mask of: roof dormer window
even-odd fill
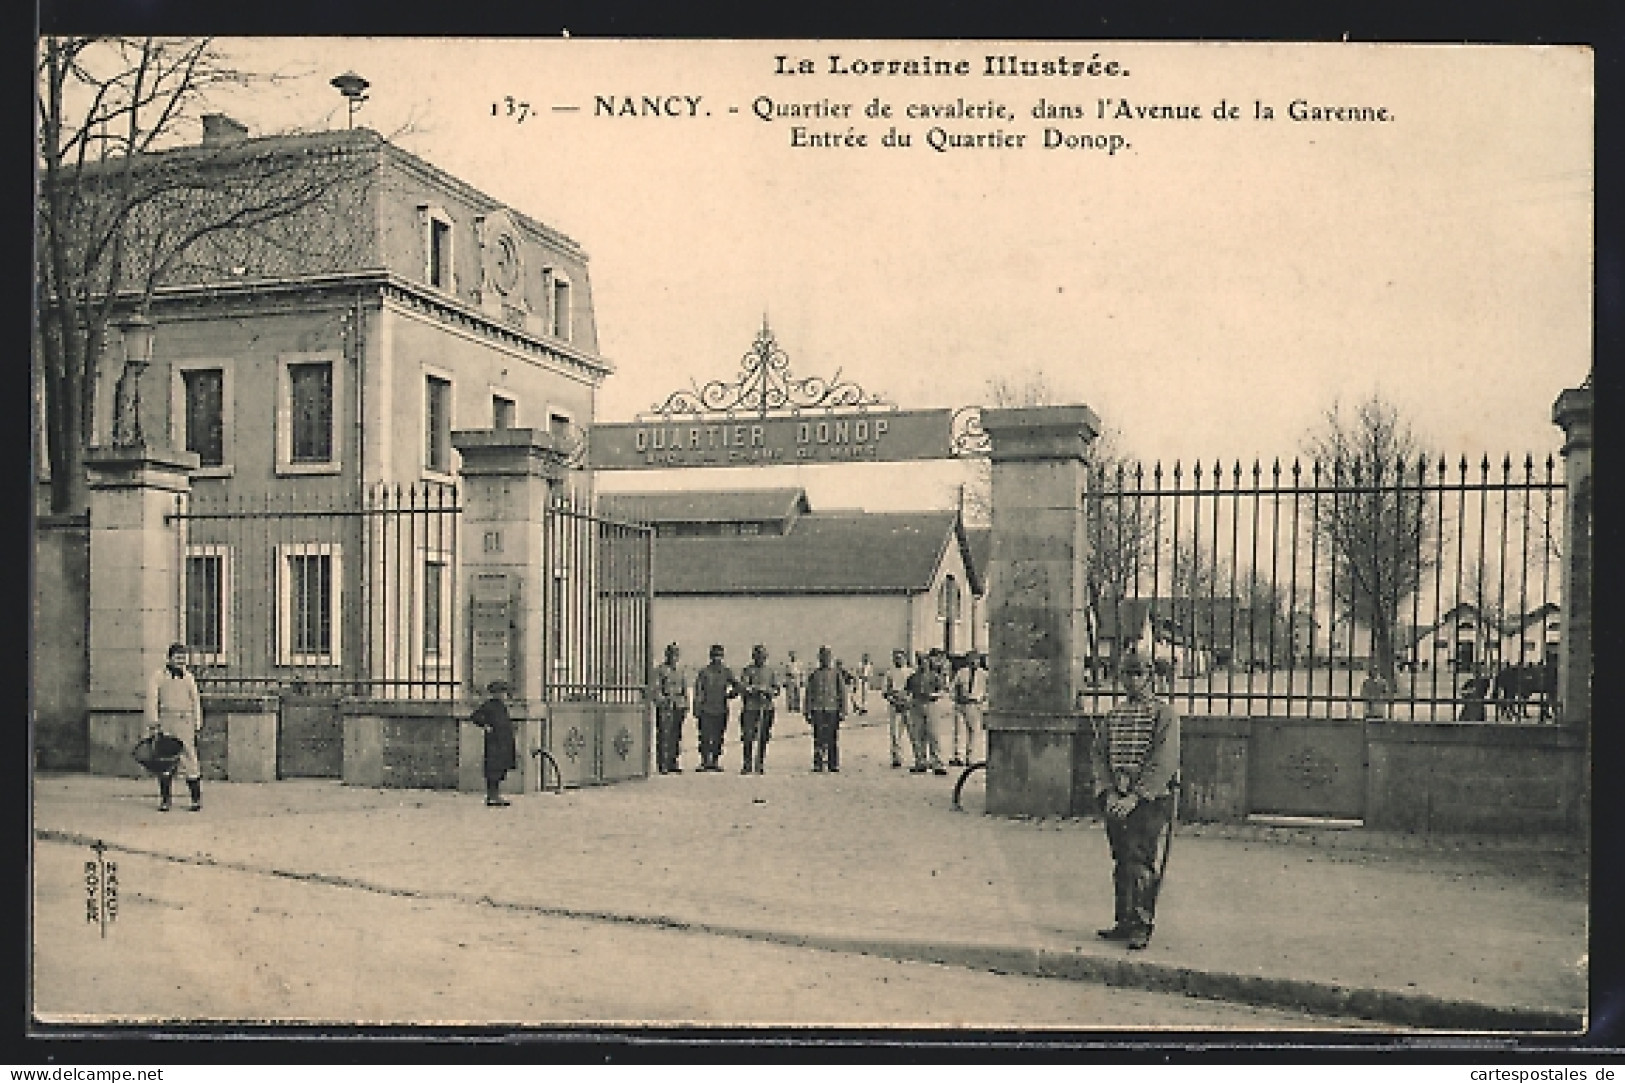
[[[448,293],[454,292],[454,233],[452,220],[442,208],[432,205],[422,205],[420,209],[423,232],[424,260],[424,280],[430,286]]]

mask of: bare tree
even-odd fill
[[[233,68],[209,39],[63,38],[42,39],[37,60],[38,178],[36,237],[36,335],[53,512],[76,512],[86,505],[84,453],[93,440],[100,363],[114,322],[121,313],[144,311],[157,288],[181,280],[202,281],[222,270],[244,274],[243,245],[263,252],[333,244],[320,230],[284,228],[291,217],[334,197],[354,201],[359,181],[373,167],[349,132],[312,136],[295,146],[273,140],[227,140],[216,146],[176,147],[179,135],[215,88],[243,85],[257,78]]]
[[[983,408],[1006,408],[1056,405],[1057,393],[1040,367],[1018,376],[999,373],[986,381]],[[968,478],[960,487],[958,495],[962,514],[968,523],[985,526],[992,522],[991,461],[984,457],[967,460]]]
[[[1135,492],[1149,483],[1141,466],[1122,451],[1122,432],[1106,424],[1089,449],[1088,482],[1084,505],[1091,556],[1088,587],[1096,611],[1132,595],[1136,579],[1149,567],[1161,502]],[[1040,367],[1016,373],[1002,373],[989,378],[985,387],[985,406],[993,409],[1058,405],[1064,396]],[[961,507],[968,522],[983,524],[991,521],[991,470],[989,461],[981,458],[970,465],[971,477],[961,490]]]
[[[1318,501],[1315,528],[1329,548],[1334,595],[1331,600],[1350,620],[1365,625],[1371,633],[1372,660],[1384,677],[1393,678],[1395,663],[1395,636],[1402,603],[1420,588],[1424,574],[1432,568],[1438,526],[1418,485],[1418,464],[1433,458],[1397,408],[1375,392],[1348,414],[1335,403],[1326,412],[1320,424],[1305,436],[1304,451],[1320,465],[1320,480],[1334,491]]]

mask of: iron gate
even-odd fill
[[[551,501],[544,514],[542,536],[543,629],[540,661],[547,723],[541,744],[557,763],[564,786],[603,783],[649,774],[652,723],[646,695],[652,674],[653,530],[648,525],[608,518],[567,497]]]

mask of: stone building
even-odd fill
[[[168,634],[191,645],[209,688],[260,691],[329,689],[327,697],[380,691],[380,681],[434,683],[452,673],[458,556],[453,508],[461,462],[451,436],[456,430],[536,429],[560,448],[576,447],[593,418],[596,390],[612,368],[599,352],[586,254],[575,241],[367,130],[253,138],[242,125],[218,115],[205,118],[202,145],[149,155],[137,169],[197,169],[200,207],[212,186],[230,187],[233,169],[309,160],[329,172],[320,196],[254,228],[209,232],[163,273],[144,310],[153,328],[152,360],[141,379],[140,416],[145,442],[194,454],[179,557],[178,625]],[[121,358],[116,332],[100,367],[95,444],[110,446]],[[39,719],[43,744],[60,748],[55,760],[73,765],[75,737],[51,729],[75,725],[71,702]],[[333,773],[339,723],[330,705],[320,712],[325,773]],[[582,469],[566,479],[585,494],[591,477]],[[103,589],[90,606],[121,606]],[[54,603],[40,597],[42,618]]]
[[[766,644],[774,661],[783,662],[791,649],[803,663],[816,664],[817,647],[827,645],[852,669],[866,652],[877,669],[887,666],[893,649],[921,651],[940,646],[955,654],[985,647],[982,608],[985,575],[957,512],[952,510],[884,513],[812,509],[803,488],[600,494],[599,506],[605,513],[654,525],[654,643],[679,642],[691,663],[702,664],[709,644],[721,643],[735,664],[744,664],[754,643]]]

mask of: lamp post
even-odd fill
[[[354,116],[362,103],[368,100],[365,92],[370,84],[368,80],[351,71],[337,76],[330,80],[330,85],[338,89],[347,101],[348,121],[347,127],[353,129]]]
[[[141,417],[140,380],[152,357],[155,327],[143,311],[138,310],[118,325],[122,335],[124,366],[116,385],[113,436],[113,445],[127,447],[141,445],[144,441]]]

